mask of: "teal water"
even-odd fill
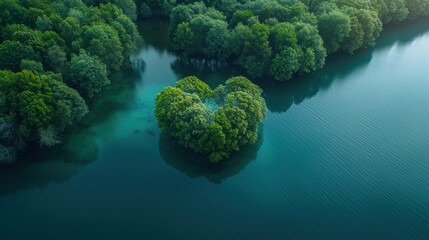
[[[168,25],[164,22],[145,22],[139,27],[148,45],[131,58],[136,72],[116,74],[114,82],[93,105],[93,112],[67,139],[63,145],[51,150],[31,151],[16,165],[0,168],[0,239],[81,239],[309,239],[352,239],[429,240],[429,22],[425,20],[406,25],[388,28],[374,49],[363,51],[352,56],[339,54],[331,57],[323,70],[288,83],[275,83],[267,80],[258,82],[264,90],[269,112],[260,130],[260,140],[253,146],[249,146],[218,167],[211,167],[198,163],[199,156],[180,148],[158,130],[153,112],[155,95],[166,86],[174,85],[175,81],[190,74],[196,75],[207,81],[212,87],[241,72],[229,66],[212,62],[182,59],[167,50],[168,40],[165,35]]]

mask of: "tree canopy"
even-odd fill
[[[402,21],[429,15],[429,0],[359,0],[355,1],[343,0],[276,0],[272,1],[264,0],[239,0],[217,1],[206,0],[202,1],[177,1],[171,10],[169,35],[173,46],[176,50],[187,56],[204,57],[230,61],[243,68],[250,77],[259,77],[269,76],[280,81],[287,81],[297,74],[308,73],[323,67],[327,54],[342,51],[353,53],[359,49],[374,46],[383,28],[383,24]],[[148,6],[158,6],[171,5],[172,1],[151,1]]]
[[[0,162],[11,162],[27,143],[37,142],[42,146],[50,146],[60,143],[62,133],[69,127],[78,122],[89,111],[84,99],[89,99],[101,92],[103,87],[110,83],[109,74],[129,65],[129,57],[141,40],[134,21],[137,17],[134,1],[105,1],[59,0],[8,0],[0,2]]]
[[[17,151],[21,150],[27,140],[38,140],[41,146],[51,146],[59,143],[59,134],[69,126],[79,121],[87,113],[88,109],[84,100],[77,91],[64,84],[61,80],[60,75],[54,74],[40,74],[34,71],[26,70],[16,73],[4,70],[0,72],[0,92],[2,104],[0,110],[0,150],[0,161],[11,161],[16,155]]]
[[[255,143],[258,137],[258,126],[266,116],[267,109],[265,101],[262,97],[262,90],[245,77],[235,77],[228,79],[224,85],[220,85],[214,90],[196,77],[192,76],[178,81],[175,87],[166,87],[162,92],[157,95],[156,100],[155,114],[158,120],[159,127],[171,135],[179,144],[196,152],[207,155],[211,162],[218,162],[226,158],[234,151],[238,151],[242,145]],[[214,106],[218,109],[214,109],[208,106]]]

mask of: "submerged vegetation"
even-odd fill
[[[80,0],[68,0],[64,1],[46,0],[33,1],[21,0],[6,0],[0,2],[0,162],[12,162],[28,142],[39,142],[40,146],[52,146],[61,142],[61,134],[69,127],[78,122],[89,111],[85,101],[93,98],[106,85],[110,83],[109,74],[129,65],[129,56],[140,41],[140,36],[134,23],[116,5],[109,3],[89,7]]]
[[[226,158],[234,151],[238,151],[243,145],[255,143],[258,138],[258,126],[265,117],[267,109],[265,102],[261,95],[262,90],[245,77],[233,77],[226,81],[225,85],[220,85],[214,90],[196,77],[191,76],[178,81],[175,87],[168,87],[157,95],[155,113],[160,128],[170,134],[179,144],[196,152],[204,154],[208,156],[211,162],[218,162]],[[205,103],[211,103],[220,107],[216,110],[206,107]]]

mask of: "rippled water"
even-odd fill
[[[153,112],[155,95],[165,87],[190,74],[197,75],[214,87],[239,71],[221,64],[179,58],[166,49],[168,42],[165,33],[168,26],[166,22],[144,22],[140,27],[148,45],[132,58],[136,73],[123,72],[115,76],[115,82],[92,104],[93,112],[77,130],[59,147],[49,151],[32,151],[15,165],[0,168],[0,239],[289,239],[390,239],[429,240],[429,22],[426,20],[386,30],[375,49],[364,51],[351,56],[341,54],[331,57],[323,70],[288,83],[274,83],[267,80],[258,82],[263,88],[269,111],[268,116],[260,130],[261,137],[257,143],[234,155],[231,160],[215,168],[197,162],[201,157],[180,148],[158,130]]]

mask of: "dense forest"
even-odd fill
[[[170,16],[170,28],[169,35],[173,48],[179,51],[183,55],[191,57],[206,57],[233,63],[245,69],[248,75],[252,77],[262,77],[269,76],[280,81],[290,80],[295,74],[308,73],[324,67],[326,55],[339,51],[345,51],[352,53],[359,49],[373,47],[383,28],[383,24],[396,23],[429,15],[429,0],[358,0],[354,1],[344,0],[223,0],[219,1],[213,0],[136,0],[134,4],[131,0],[121,2],[124,11],[133,12],[128,14],[131,18],[141,17],[146,18],[156,16]]]
[[[1,0],[0,8],[0,162],[10,162],[16,159],[18,153],[30,142],[49,147],[61,143],[61,135],[71,126],[82,119],[88,111],[87,102],[101,92],[104,86],[110,83],[109,77],[111,73],[129,67],[129,56],[142,41],[134,21],[142,18],[159,17],[170,17],[169,37],[173,48],[185,57],[210,58],[241,66],[251,78],[266,77],[281,81],[289,80],[294,76],[311,72],[324,67],[326,55],[341,51],[353,53],[359,49],[374,46],[385,24],[394,23],[429,16],[429,0],[301,0],[207,0],[201,1],[187,0],[21,0]]]
[[[88,111],[86,102],[100,92],[103,87],[110,83],[109,74],[129,65],[129,54],[134,51],[141,40],[135,24],[117,6],[109,3],[90,7],[79,0],[53,1],[6,0],[0,2],[0,24],[1,28],[0,43],[0,162],[12,162],[28,142],[38,142],[41,147],[49,147],[60,143],[62,133],[69,127],[80,120]]]
[[[197,1],[193,4],[176,6],[171,10],[169,35],[175,49],[189,56],[202,56],[217,59],[230,61],[244,68],[249,76],[256,77],[270,76],[279,81],[289,80],[294,74],[308,73],[323,67],[327,54],[339,51],[346,51],[352,53],[359,49],[374,46],[384,24],[392,23],[429,15],[429,0],[338,0],[324,1],[318,0],[310,1],[280,0],[270,1],[266,0],[244,1],[229,0],[227,1]]]

